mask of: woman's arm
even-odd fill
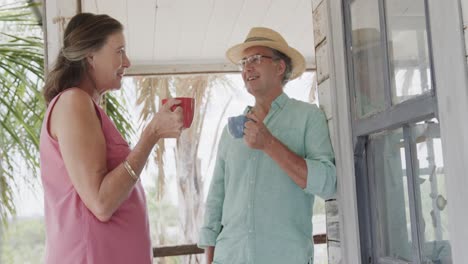
[[[63,159],[73,185],[87,208],[101,221],[108,221],[116,210],[128,196],[136,181],[130,176],[122,163],[110,172],[107,167],[106,156],[106,143],[99,118],[97,117],[95,108],[91,98],[87,93],[78,89],[73,89],[61,95],[52,112],[50,119],[50,134],[57,139]],[[138,142],[127,158],[128,163],[138,176],[141,172],[153,147],[160,138],[173,137],[179,137],[182,127],[182,115],[180,107],[173,112],[168,109],[178,101],[172,100],[164,105],[161,110],[144,130]]]

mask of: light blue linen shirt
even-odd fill
[[[306,264],[313,259],[312,222],[312,211],[315,194],[327,199],[336,192],[336,174],[333,151],[330,141],[326,119],[322,111],[317,106],[289,98],[284,92],[274,100],[264,122],[271,133],[292,151],[305,159],[308,171],[306,188],[302,189],[263,151],[249,148],[242,138],[236,139],[230,136],[225,127],[218,147],[217,159],[206,203],[204,224],[200,230],[199,247],[215,246],[214,264]]]

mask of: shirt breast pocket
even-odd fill
[[[302,157],[304,156],[304,146],[305,132],[298,128],[294,128],[289,127],[285,128],[278,128],[272,131],[273,136],[274,136],[290,150]]]

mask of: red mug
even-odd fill
[[[177,106],[178,106],[182,107],[183,117],[183,126],[184,128],[188,128],[190,127],[193,120],[194,114],[194,109],[195,103],[194,98],[186,97],[176,97],[172,99],[176,99],[180,101],[180,103],[172,106],[170,111],[174,111]],[[168,101],[168,98],[166,98],[161,100],[163,105]]]

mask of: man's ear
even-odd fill
[[[277,71],[278,75],[284,74],[286,69],[286,65],[284,61],[285,60],[278,60],[277,66],[278,64]]]

